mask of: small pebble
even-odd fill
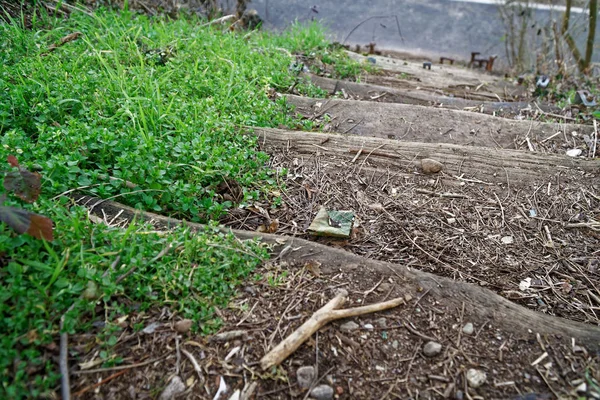
[[[474,330],[474,327],[472,323],[470,321],[463,326],[462,331],[464,334],[469,335],[473,334]]]
[[[392,343],[392,347],[395,349],[398,349],[399,345],[399,342],[396,340],[395,339]]]
[[[374,322],[381,328],[387,328],[387,322],[386,318],[382,317],[378,319]]]
[[[175,330],[180,333],[184,333],[188,332],[191,328],[193,321],[189,319],[182,319],[184,320],[177,321],[174,326]]]
[[[301,389],[308,389],[311,385],[315,377],[315,370],[313,366],[303,366],[298,369],[296,373],[298,384]]]
[[[150,324],[143,329],[143,333],[148,334],[153,334],[156,329],[161,326],[161,324],[156,322],[154,322]]]
[[[311,392],[311,396],[316,400],[329,400],[333,398],[334,393],[334,389],[328,385],[321,384],[323,385],[316,386]]]
[[[378,292],[385,293],[389,292],[392,288],[392,284],[391,284],[387,282],[383,282],[377,289]]]
[[[576,391],[579,393],[583,393],[587,392],[587,387],[586,382],[582,382],[578,387],[577,385]]]
[[[442,344],[433,341],[429,341],[431,342],[428,342],[424,345],[423,350],[424,355],[428,356],[429,357],[433,357],[437,355],[441,352],[442,348]]]
[[[421,160],[421,166],[424,174],[432,174],[440,172],[443,168],[443,164],[436,160],[435,160],[427,158]]]
[[[159,400],[169,400],[182,393],[186,390],[185,385],[179,376],[174,376],[167,386],[159,396]]]
[[[353,321],[350,321],[340,325],[340,330],[343,332],[352,332],[360,328],[360,327],[357,323]]]
[[[374,326],[373,325],[369,323],[370,324],[365,324],[364,326],[364,330],[365,329],[372,331],[374,328]]]
[[[483,385],[486,381],[487,377],[486,373],[480,370],[474,369],[469,369],[466,374],[466,378],[468,383],[470,387],[475,388],[477,388]]]

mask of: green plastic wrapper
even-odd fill
[[[316,236],[323,236],[345,238],[350,238],[354,220],[354,213],[351,211],[327,211],[325,207],[321,207],[317,215],[308,228],[309,233]]]

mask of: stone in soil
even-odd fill
[[[391,283],[386,282],[382,282],[377,289],[378,292],[385,293],[389,292],[392,288],[393,287]]]
[[[483,385],[486,381],[487,377],[486,373],[480,370],[474,369],[469,369],[466,374],[466,378],[468,383],[470,387],[475,388],[477,388]]]
[[[340,330],[343,332],[352,332],[356,330],[360,327],[356,322],[352,321],[348,321],[340,326]]]
[[[430,341],[425,344],[423,348],[423,354],[429,357],[433,357],[437,355],[441,352],[442,348],[442,344],[432,341]]]
[[[440,172],[443,168],[443,164],[436,160],[426,158],[421,160],[421,165],[422,169],[425,174],[434,174]]]
[[[297,377],[298,384],[301,389],[308,389],[311,385],[311,384],[315,377],[315,370],[313,366],[303,366],[298,369],[296,373]]]
[[[174,327],[176,331],[180,333],[184,333],[188,332],[191,328],[192,324],[192,320],[188,319],[184,319],[175,323]]]
[[[184,392],[186,388],[185,385],[179,376],[175,376],[170,382],[164,390],[159,397],[159,400],[168,400],[172,399],[176,396]]]
[[[374,322],[381,328],[387,328],[387,323],[386,318],[382,317],[378,319]]]
[[[316,400],[328,400],[333,398],[334,392],[333,388],[328,385],[327,385],[321,384],[323,385],[316,386],[311,392],[311,397],[312,397]]]
[[[470,322],[469,322],[465,324],[462,329],[463,333],[467,335],[471,335],[474,331],[474,327],[472,323]]]

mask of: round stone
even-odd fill
[[[437,355],[441,352],[442,348],[442,344],[432,341],[430,341],[425,344],[423,348],[423,354],[427,356],[428,357],[433,357]]]
[[[487,377],[486,373],[480,370],[474,369],[469,369],[466,374],[466,378],[468,383],[470,387],[475,388],[477,388],[483,385],[486,381]]]
[[[423,172],[423,173],[428,174],[434,174],[439,172],[443,169],[443,165],[442,163],[438,161],[433,159],[426,158],[421,160],[421,164]]]

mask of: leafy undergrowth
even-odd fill
[[[180,228],[166,235],[153,232],[150,227],[134,224],[126,230],[88,223],[86,212],[59,194],[73,189],[102,198],[116,197],[122,202],[150,211],[201,222],[213,221],[233,205],[276,196],[277,174],[264,166],[268,156],[257,150],[256,139],[243,133],[244,126],[299,126],[283,101],[270,101],[273,90],[284,91],[291,87],[308,92],[316,90],[299,79],[288,51],[325,57],[347,75],[358,68],[339,51],[328,48],[323,31],[317,26],[295,27],[279,37],[257,31],[247,35],[204,25],[205,21],[190,17],[173,20],[99,10],[94,17],[74,13],[68,20],[43,17],[29,30],[19,28],[18,21],[0,26],[0,161],[14,153],[25,169],[41,172],[41,198],[23,209],[49,217],[54,223],[54,241],[48,242],[14,232],[0,223],[0,281],[3,288],[0,305],[0,398],[40,397],[58,389],[56,339],[63,314],[67,333],[86,332],[94,321],[108,324],[103,335],[97,338],[110,349],[117,318],[131,312],[166,306],[195,321],[196,330],[208,331],[219,325],[212,308],[226,303],[235,286],[268,255],[265,248],[253,242],[242,243],[211,228],[196,234]],[[224,194],[222,185],[235,190]],[[6,207],[19,205],[8,199]]]
[[[105,333],[96,339],[107,346],[106,362],[119,362],[110,357],[110,345],[116,342],[117,319],[133,310],[143,312],[154,306],[165,306],[195,321],[194,329],[207,332],[219,325],[213,314],[213,306],[224,306],[236,285],[267,257],[266,249],[257,243],[236,241],[232,236],[219,234],[213,227],[197,234],[181,228],[163,235],[139,224],[131,224],[127,230],[89,223],[85,210],[78,207],[58,207],[55,202],[40,201],[34,209],[45,212],[56,223],[55,240],[51,243],[12,235],[5,226],[0,232],[0,254],[4,254],[0,274],[3,289],[0,295],[0,366],[3,398],[37,397],[56,389],[59,377],[53,344],[58,331],[58,319],[64,314],[66,332],[87,332],[93,322],[106,323]]]

